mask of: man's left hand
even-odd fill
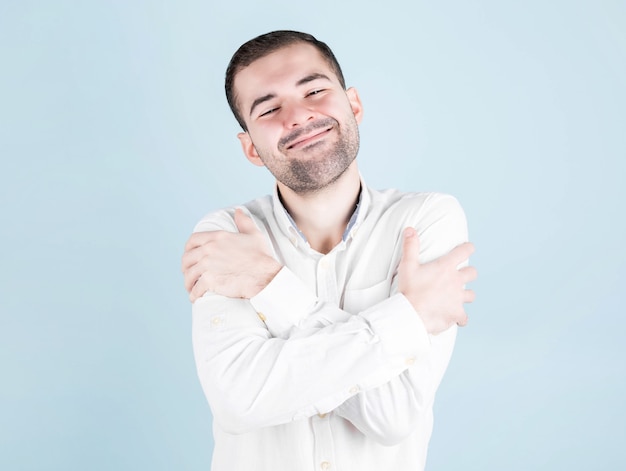
[[[182,269],[186,289],[192,302],[204,295],[207,291],[233,298],[251,298],[260,292],[274,277],[282,267],[273,257],[264,236],[249,216],[237,209],[234,216],[234,220],[239,232],[219,231],[193,233],[185,245],[185,251],[182,258]]]

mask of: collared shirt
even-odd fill
[[[403,228],[413,225],[419,233],[421,264],[439,257],[468,239],[464,212],[454,197],[437,193],[405,193],[395,190],[375,191],[362,184],[360,203],[342,241],[327,254],[318,253],[308,245],[281,203],[277,193],[248,202],[244,208],[267,238],[277,260],[285,265],[268,286],[250,300],[226,298],[209,292],[193,304],[193,344],[198,374],[214,418],[213,471],[249,470],[270,471],[423,470],[433,422],[432,409],[435,393],[449,361],[456,336],[456,326],[436,336],[427,333],[418,313],[398,290],[397,269],[401,256]],[[226,230],[237,231],[233,219],[234,207],[209,214],[196,226],[195,231]]]

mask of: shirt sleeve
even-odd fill
[[[368,437],[384,445],[393,445],[400,442],[414,431],[420,420],[428,420],[436,389],[441,380],[450,358],[456,335],[456,326],[436,336],[427,334],[422,322],[410,303],[403,295],[396,293],[387,300],[367,310],[364,314],[374,313],[376,317],[397,323],[397,312],[404,311],[413,320],[417,320],[420,327],[414,341],[418,348],[404,356],[402,365],[390,379],[379,386],[368,388],[364,385],[358,392],[336,407],[331,404],[319,405],[317,412],[324,413],[332,412],[349,421]],[[352,316],[348,312],[337,309],[327,309],[311,313],[305,318],[300,320],[293,309],[285,309],[284,313],[278,308],[283,304],[276,299],[300,301],[309,294],[306,287],[286,268],[263,295],[263,302],[257,299],[254,305],[269,313],[265,321],[273,327],[269,330],[277,333],[281,330],[288,339],[313,327],[319,328],[344,322]],[[286,319],[290,319],[294,322],[287,331]],[[336,367],[334,361],[330,367]]]
[[[334,412],[348,420],[367,436],[385,445],[393,445],[400,442],[414,430],[420,421],[432,420],[431,413],[436,392],[451,358],[458,328],[454,326],[438,335],[429,335],[431,349],[409,360],[408,368],[385,384],[377,388],[361,392],[343,403]],[[426,263],[447,253],[456,246],[468,240],[467,222],[464,212],[456,199],[448,195],[435,194],[427,210],[416,223],[419,234],[421,251],[420,256],[421,263]],[[392,293],[397,291],[397,276],[392,283]]]
[[[417,340],[424,334],[420,319],[405,306],[406,300],[402,295],[394,296],[359,314],[347,316],[336,306],[316,300],[306,307],[309,314],[328,319],[343,317],[342,321],[296,329],[285,339],[273,337],[249,301],[233,299],[211,294],[198,299],[193,306],[193,344],[199,378],[216,420],[225,431],[232,433],[242,433],[256,428],[280,424],[332,410],[359,392],[380,386],[406,369],[406,358],[418,356],[424,347]]]
[[[276,425],[321,413],[333,411],[350,421],[365,434],[381,442],[390,444],[403,436],[430,406],[452,351],[455,329],[434,337],[428,336],[420,319],[404,296],[398,293],[354,316],[316,298],[289,269],[283,268],[271,283],[252,300],[240,300],[209,294],[195,302],[193,308],[193,344],[199,378],[216,420],[226,432],[241,433],[260,427]],[[440,256],[462,241],[441,240],[436,245],[429,242],[454,216],[438,216],[433,224],[417,224],[424,260]]]
[[[405,369],[378,388],[363,389],[332,411],[348,420],[367,436],[385,445],[397,444],[413,432],[420,421],[429,420],[436,392],[451,358],[457,331],[456,325],[437,335],[427,335],[422,325],[417,341],[421,347],[414,355],[405,357]],[[312,297],[308,288],[285,268],[267,288],[251,301],[260,312],[271,313],[266,320],[271,332],[279,336],[290,336],[300,328],[306,328],[313,325],[320,326],[344,321],[350,314],[339,310],[314,313],[304,317],[302,312],[291,308]],[[455,198],[448,195],[433,194],[414,217],[413,224],[419,232],[421,253],[420,258],[421,263],[426,263],[447,253],[456,246],[468,240],[467,222],[463,209]],[[392,316],[392,312],[386,309],[402,310],[413,316],[418,317],[409,302],[401,295],[397,294],[397,276],[392,283],[391,298],[400,296],[404,301],[377,305],[377,313],[381,316]]]

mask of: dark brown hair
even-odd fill
[[[337,77],[341,85],[345,90],[345,82],[341,68],[331,49],[325,43],[318,40],[310,34],[287,30],[280,30],[261,35],[243,44],[232,57],[226,70],[225,87],[227,101],[235,117],[243,130],[247,130],[245,122],[237,106],[237,98],[234,89],[234,80],[237,73],[257,60],[264,57],[277,50],[298,43],[307,43],[315,47],[322,55]]]

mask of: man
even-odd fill
[[[198,373],[214,417],[213,470],[423,470],[432,426],[432,408],[435,392],[447,367],[458,326],[468,322],[463,306],[475,296],[464,285],[476,277],[474,268],[463,266],[474,248],[468,243],[464,213],[453,197],[432,193],[377,192],[367,187],[360,176],[355,158],[359,147],[358,125],[364,112],[356,89],[346,88],[340,67],[327,45],[304,33],[277,31],[257,37],[240,47],[231,60],[226,73],[226,94],[230,105],[243,130],[238,136],[248,161],[267,168],[277,178],[274,193],[238,207],[214,212],[201,221],[186,246],[182,266],[193,309],[193,344]]]

